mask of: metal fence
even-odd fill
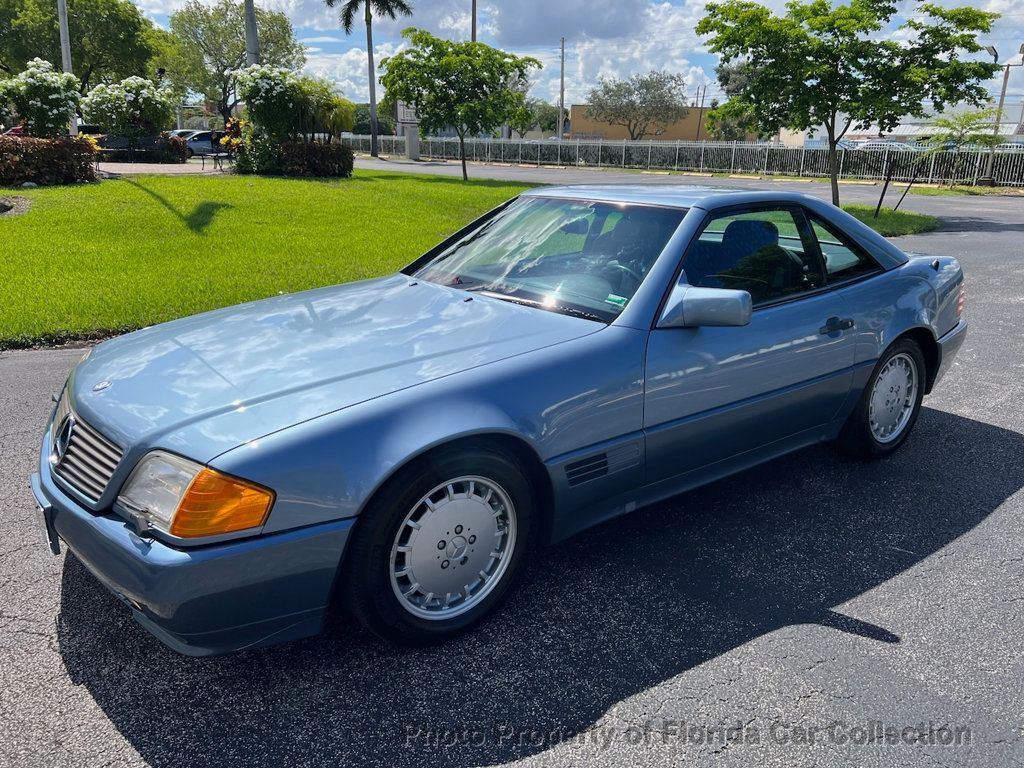
[[[549,140],[534,141],[513,139],[466,139],[467,160],[525,165],[688,171],[702,173],[777,175],[800,177],[825,177],[829,175],[828,150],[823,148],[793,148],[757,143]],[[987,150],[928,152],[887,148],[839,150],[839,177],[845,179],[882,179],[891,172],[893,181],[917,181],[923,183],[975,183],[985,171]],[[997,184],[1005,186],[1024,186],[1024,150],[1020,149],[998,149],[994,154],[993,175]],[[457,138],[431,138],[420,141],[420,157],[432,159],[459,159],[459,146]],[[380,153],[399,156],[405,152],[405,137],[380,136]],[[343,140],[357,151],[368,152],[371,144],[369,136],[350,136]]]

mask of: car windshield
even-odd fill
[[[686,213],[684,209],[527,196],[519,199],[415,271],[413,277],[551,311],[610,323],[625,308]]]

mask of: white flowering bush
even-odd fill
[[[250,120],[259,130],[274,139],[281,140],[294,135],[296,114],[302,103],[302,92],[299,86],[300,81],[294,74],[286,70],[264,65],[254,65],[236,72],[238,95],[245,103]]]
[[[159,87],[153,81],[134,75],[114,84],[96,86],[82,101],[83,114],[89,121],[97,124],[108,134],[134,140],[146,136],[153,136],[164,130],[172,123],[174,116],[174,99],[169,89]]]
[[[6,106],[7,111],[13,112],[24,123],[27,135],[39,137],[56,137],[68,134],[71,115],[79,105],[80,99],[78,79],[72,74],[55,71],[50,63],[38,57],[29,62],[26,70],[12,78],[0,82],[0,103]]]

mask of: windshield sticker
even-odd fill
[[[619,307],[624,307],[629,298],[620,296],[613,294],[608,294],[607,299],[606,297],[605,302]]]

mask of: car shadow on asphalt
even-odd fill
[[[156,766],[331,764],[402,766],[495,764],[544,751],[554,739],[570,739],[595,725],[614,705],[761,636],[790,625],[817,624],[884,645],[918,641],[843,613],[837,606],[901,574],[971,530],[1024,485],[1024,435],[927,407],[907,444],[890,459],[868,465],[844,460],[825,447],[808,449],[591,530],[538,554],[513,597],[498,615],[462,638],[434,648],[403,650],[386,645],[338,618],[325,635],[276,648],[202,660],[177,656],[148,635],[72,556],[65,562],[58,630],[59,648],[72,681],[86,687],[104,713],[147,762]]]

